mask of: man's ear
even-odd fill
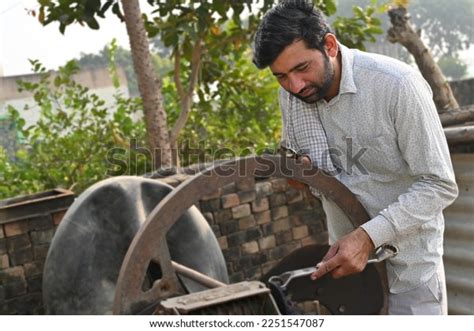
[[[337,39],[335,35],[331,33],[327,33],[325,36],[325,46],[326,52],[329,57],[336,57],[338,53],[338,46]]]

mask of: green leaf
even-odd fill
[[[87,24],[91,29],[98,30],[100,26],[99,25],[97,21],[94,17],[90,16],[86,16],[84,17]]]
[[[383,34],[384,32],[384,30],[380,27],[377,26],[373,26],[365,30],[366,33],[373,34]]]
[[[353,6],[353,11],[355,15],[355,17],[360,18],[364,17],[365,16],[364,12],[362,8],[358,6]]]
[[[336,6],[335,2],[332,0],[326,0],[326,9],[329,16],[333,15],[335,14],[337,9]]]
[[[124,17],[120,9],[119,4],[117,1],[116,3],[114,3],[112,7],[112,11],[122,22],[124,21]]]
[[[107,0],[97,14],[100,17],[105,18],[105,12],[111,7],[114,2],[114,0]]]

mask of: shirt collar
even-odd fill
[[[354,58],[354,51],[339,43],[338,43],[341,53],[341,62],[342,66],[341,79],[339,90],[339,95],[346,93],[357,93],[357,88],[354,82],[353,72]]]

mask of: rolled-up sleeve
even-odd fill
[[[432,97],[431,89],[424,79],[417,73],[412,73],[399,80],[399,87],[394,97],[391,109],[391,114],[397,135],[398,146],[402,156],[408,166],[410,175],[415,181],[406,193],[401,194],[396,201],[385,208],[374,218],[362,226],[370,236],[376,247],[394,240],[398,236],[405,235],[434,219],[445,208],[453,202],[458,195],[458,191],[446,140]]]

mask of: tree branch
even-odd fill
[[[461,144],[470,143],[474,142],[474,125],[470,125],[466,126],[457,127],[449,128],[445,128],[444,131],[447,140],[449,145],[451,146]]]
[[[474,121],[474,105],[468,105],[470,106],[461,107],[461,109],[452,109],[447,112],[439,114],[440,119],[443,126],[444,127],[450,126],[458,124],[462,124],[467,122]]]
[[[180,67],[180,61],[181,57],[179,51],[176,47],[175,51],[174,62],[174,80],[180,100],[182,100],[185,98],[185,94],[180,75],[181,72]]]
[[[454,109],[459,107],[450,87],[442,73],[438,65],[434,60],[430,51],[426,46],[409,21],[410,17],[406,8],[402,7],[390,9],[388,12],[392,26],[387,32],[389,41],[393,43],[400,43],[413,55],[419,69],[423,76],[429,84],[433,92],[433,99],[440,113],[448,109]]]
[[[176,142],[180,132],[185,125],[189,116],[189,113],[191,109],[193,93],[196,85],[201,64],[202,46],[202,39],[199,39],[196,44],[193,50],[191,62],[191,73],[190,80],[187,92],[183,98],[181,98],[181,111],[179,116],[170,134],[170,144],[174,145]],[[175,77],[176,75],[176,69],[175,71]],[[181,84],[181,89],[183,88]]]

